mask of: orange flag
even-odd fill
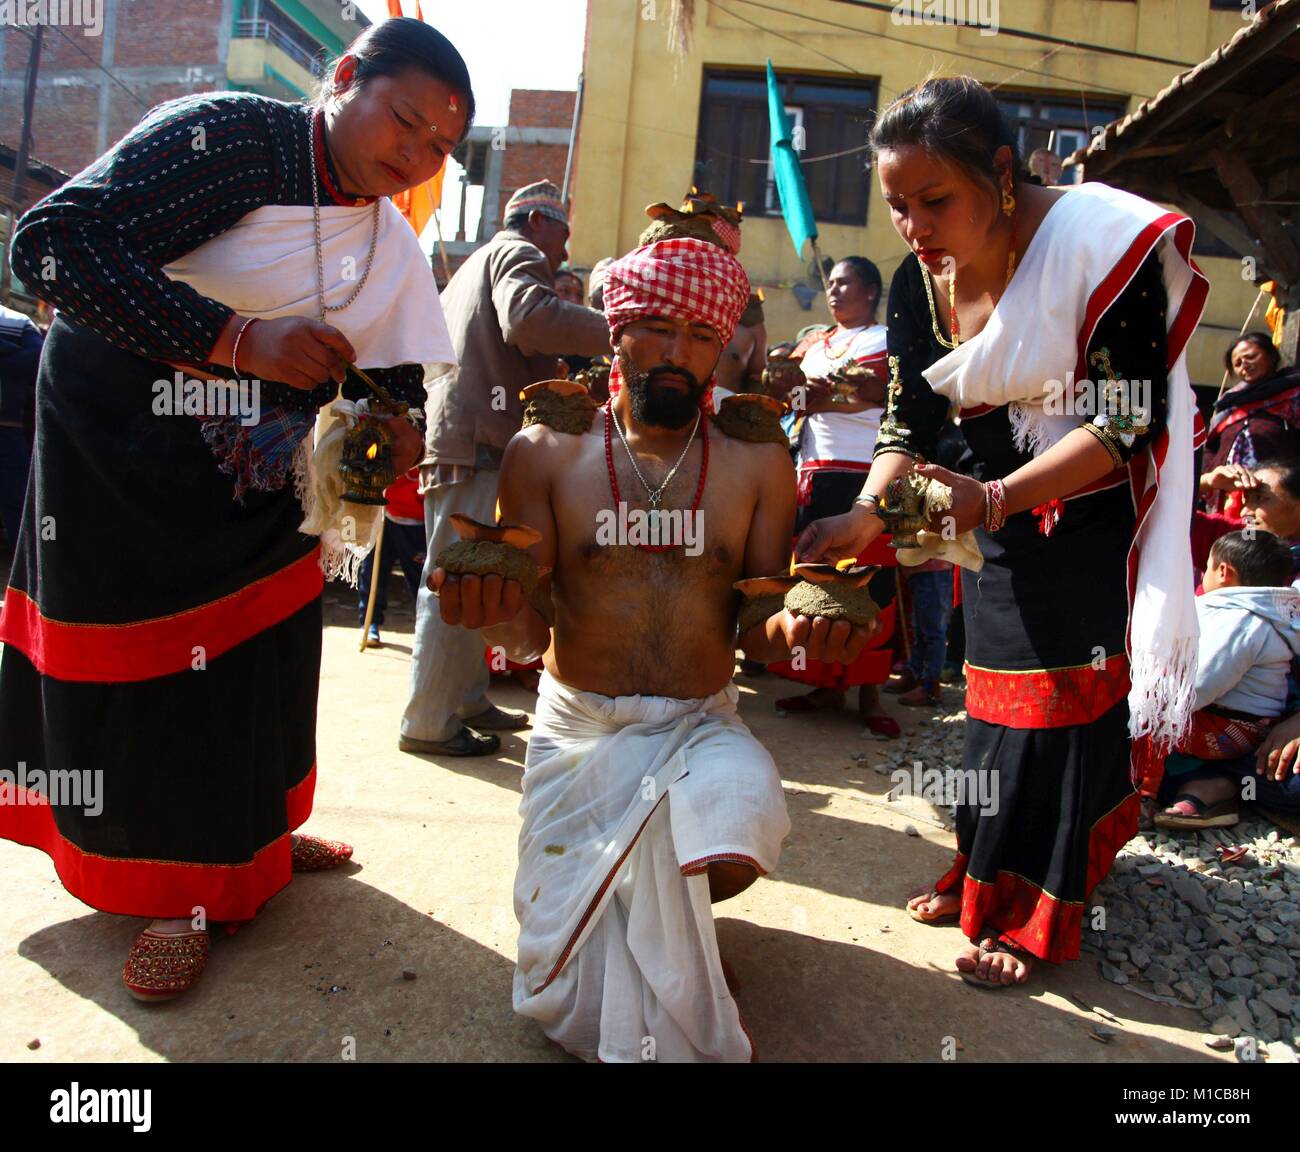
[[[419,236],[441,202],[445,164],[430,181],[391,197],[394,204]],[[387,0],[390,18],[404,16],[400,0]],[[420,0],[415,1],[415,18],[424,21]]]
[[[440,207],[446,166],[445,161],[443,166],[433,178],[426,182],[392,197],[392,202],[411,225],[418,236],[432,217],[435,209]]]

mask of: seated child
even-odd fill
[[[1165,770],[1173,778],[1199,767],[1201,760],[1232,760],[1259,747],[1272,724],[1284,713],[1292,659],[1300,655],[1300,592],[1291,586],[1292,565],[1289,545],[1270,532],[1251,530],[1230,532],[1213,543],[1196,607],[1200,632],[1193,718],[1189,733],[1165,762]],[[1171,806],[1154,818],[1158,827],[1193,828],[1229,826],[1237,822],[1236,794],[1210,804],[1190,793],[1179,793]]]

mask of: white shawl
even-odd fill
[[[1191,719],[1198,633],[1190,543],[1190,519],[1195,488],[1193,442],[1196,407],[1186,368],[1186,345],[1203,309],[1209,285],[1189,257],[1195,228],[1190,220],[1126,192],[1092,182],[1067,190],[1050,209],[1026,250],[1024,258],[984,329],[923,372],[934,390],[962,407],[1008,405],[1018,448],[1040,454],[1089,417],[1044,412],[1044,401],[1056,382],[1090,378],[1085,351],[1097,324],[1153,249],[1158,250],[1168,301],[1168,396],[1166,429],[1129,463],[1130,482],[1138,518],[1129,564],[1130,733],[1134,738],[1149,736],[1162,745],[1180,738]]]
[[[247,316],[268,319],[286,316],[318,317],[318,274],[311,206],[267,205],[253,210],[225,231],[163,268],[167,275]],[[408,363],[422,363],[427,379],[432,365],[455,366],[456,357],[430,266],[411,227],[387,198],[379,199],[379,233],[369,276],[355,299],[343,311],[327,313],[326,322],[346,335],[356,353],[356,364],[363,369],[392,367]],[[361,560],[372,545],[382,518],[374,506],[343,504],[337,468],[344,432],[357,421],[357,407],[340,398],[319,413],[314,433],[315,453],[305,439],[295,460],[296,488],[306,516],[299,531],[322,538],[322,566],[328,576],[340,576],[355,584]],[[322,257],[327,305],[342,304],[364,273],[371,240],[373,205],[320,207]]]

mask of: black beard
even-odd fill
[[[620,354],[621,366],[625,385],[630,391],[632,415],[637,422],[647,426],[680,430],[690,424],[699,411],[704,387],[688,370],[661,365],[646,372],[638,372],[632,368],[628,360]],[[684,391],[657,383],[657,378],[663,376],[677,376],[685,382],[688,390]]]

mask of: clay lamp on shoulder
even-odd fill
[[[774,397],[756,393],[739,393],[723,399],[716,414],[712,418],[714,424],[728,436],[754,443],[776,443],[788,447],[788,438],[779,421],[788,406]]]
[[[592,417],[598,406],[590,394],[584,382],[579,379],[553,379],[532,384],[522,390],[519,397],[525,404],[522,426],[527,427],[533,424],[542,424],[559,432],[581,435],[590,429]]]

